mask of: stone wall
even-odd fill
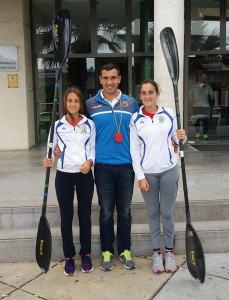
[[[33,92],[32,71],[31,48],[30,32],[29,1],[23,0],[0,0],[0,45],[5,46],[17,46],[18,54],[18,71],[0,71],[0,129],[0,150],[13,149],[25,149],[29,148],[35,144],[34,127],[34,113]],[[18,88],[8,88],[8,74],[18,74]]]

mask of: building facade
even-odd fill
[[[0,84],[1,92],[0,101],[1,113],[0,150],[13,149],[26,149],[36,144],[46,143],[50,122],[53,104],[55,73],[54,59],[52,43],[52,16],[57,9],[68,8],[72,16],[72,29],[71,48],[69,57],[62,70],[61,78],[60,99],[66,87],[73,84],[80,87],[84,93],[86,98],[93,96],[100,88],[99,77],[99,69],[105,62],[113,62],[119,65],[122,77],[120,88],[123,92],[136,98],[139,103],[138,88],[141,81],[148,78],[152,78],[159,83],[161,92],[160,99],[161,104],[175,109],[174,103],[173,88],[161,49],[159,36],[162,29],[167,26],[172,27],[176,36],[178,47],[180,63],[179,98],[182,123],[187,133],[189,142],[196,144],[229,143],[229,37],[229,0],[223,0],[164,0],[89,0],[0,0],[0,35],[1,39],[0,50]],[[206,110],[201,112],[193,109],[197,104],[198,97],[192,89],[196,86],[200,90],[200,95],[207,86],[210,90],[209,95],[209,105],[205,104]],[[201,71],[206,72],[205,87],[196,82],[197,76]],[[10,69],[11,50],[16,48],[16,67]],[[204,124],[208,131],[208,139],[203,140]],[[61,104],[56,117],[61,116]],[[196,136],[197,126],[200,132],[200,137]]]

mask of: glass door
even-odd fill
[[[188,111],[188,133],[190,141],[195,141],[195,143],[228,142],[229,140],[229,55],[192,55],[189,59],[189,72]]]
[[[188,138],[191,143],[208,145],[229,142],[229,69],[228,32],[229,0],[222,0],[218,1],[212,0],[193,0],[185,2],[186,19],[185,40],[185,66],[187,73],[185,71],[185,100],[184,104],[185,112],[184,116],[186,129],[188,129]]]
[[[98,1],[94,0],[52,0],[48,1],[40,0],[31,0],[31,4],[33,40],[33,53],[35,74],[34,78],[37,126],[36,128],[37,136],[37,143],[46,143],[50,122],[50,116],[52,109],[52,96],[54,92],[54,81],[55,71],[53,62],[54,56],[52,42],[52,27],[51,22],[54,11],[60,8],[66,8],[70,10],[72,18],[72,29],[70,53],[67,61],[62,69],[60,84],[60,93],[59,118],[62,114],[61,103],[61,98],[66,88],[72,85],[78,86],[82,91],[87,99],[95,95],[101,87],[99,80],[100,68],[103,64],[110,62],[117,64],[120,68],[122,78],[120,85],[120,90],[125,94],[138,98],[138,88],[141,81],[148,78],[153,78],[153,50],[154,28],[153,18],[154,14],[153,9],[153,1],[149,0],[127,0],[123,1],[109,0],[111,1],[103,0]]]

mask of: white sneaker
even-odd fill
[[[174,255],[173,252],[169,251],[167,252],[165,252],[165,271],[168,272],[175,272],[177,269],[174,259]]]
[[[159,273],[164,271],[165,270],[163,264],[163,256],[161,251],[159,252],[154,252],[153,255],[153,264],[152,271],[155,273]]]

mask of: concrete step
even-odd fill
[[[0,230],[25,229],[36,228],[40,218],[41,210],[41,206],[33,206],[29,207],[0,208]],[[229,219],[229,200],[213,200],[209,201],[203,200],[190,201],[190,208],[192,221],[210,221],[225,220]],[[144,202],[133,202],[131,206],[132,210],[133,224],[144,224],[148,222],[148,217],[146,208]],[[60,226],[60,222],[59,209],[58,205],[47,206],[47,218],[51,227]],[[185,222],[186,218],[185,213],[185,206],[183,201],[177,201],[175,205],[175,209],[174,213],[176,222]],[[99,208],[98,204],[92,204],[92,215],[91,217],[93,225],[99,225]],[[77,213],[75,213],[73,224],[74,226],[78,226],[78,220]],[[77,205],[75,205],[75,212],[77,211]]]
[[[0,243],[0,262],[35,261],[35,249],[37,229],[19,229],[17,230],[1,230]],[[198,233],[203,246],[204,252],[216,252],[229,251],[229,220],[225,220],[221,221],[213,221],[193,222],[194,227]],[[132,239],[132,247],[131,249],[134,256],[143,255],[152,255],[152,247],[148,224],[133,224],[131,237]],[[51,228],[52,238],[52,260],[58,260],[63,258],[61,234],[59,226]],[[174,251],[177,253],[185,253],[185,230],[186,222],[180,222],[175,224],[175,234]],[[92,257],[101,257],[100,247],[99,226],[95,225],[92,228]],[[74,242],[76,247],[76,251],[79,252],[79,242],[78,227],[73,227],[74,237]],[[163,247],[163,239],[161,234],[161,243]],[[115,242],[115,250],[116,248],[116,240]]]

